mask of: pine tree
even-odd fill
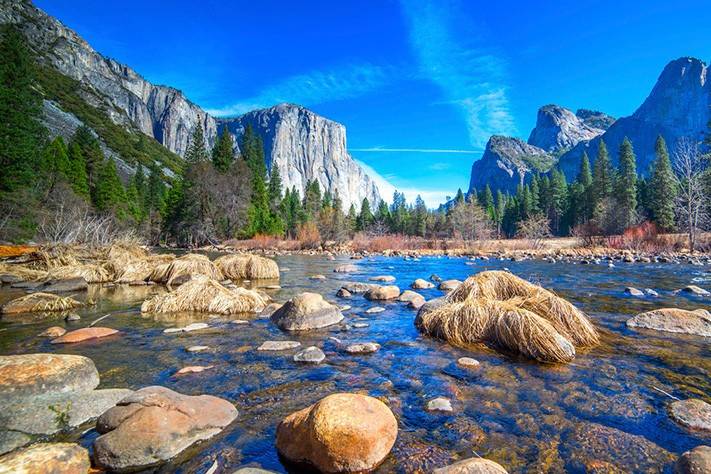
[[[357,215],[354,204],[352,203],[351,203],[348,214],[346,220],[347,225],[349,233],[354,231],[356,229],[357,221]]]
[[[203,130],[201,125],[197,124],[194,129],[185,156],[186,163],[196,163],[208,160],[209,156],[206,146]],[[232,161],[230,154],[230,162]],[[231,152],[231,145],[230,150]]]
[[[531,180],[530,189],[530,210],[532,214],[537,214],[541,212],[540,199],[540,179],[538,175],[534,174]]]
[[[212,153],[212,161],[215,168],[222,173],[226,173],[229,169],[233,161],[234,155],[234,146],[232,136],[227,128],[228,127],[223,127],[222,133],[219,136],[217,142],[213,148]],[[199,151],[195,151],[195,157],[199,158]],[[197,127],[198,131],[201,127]]]
[[[71,171],[71,176],[70,181],[73,191],[77,194],[88,199],[90,196],[90,192],[85,161],[80,146],[75,143],[70,143],[68,150],[68,155]]]
[[[282,182],[280,174],[278,165],[273,162],[269,180],[268,194],[269,196],[270,209],[274,212],[277,212],[279,205],[282,200]]]
[[[363,198],[361,205],[360,213],[357,218],[356,226],[357,230],[361,231],[365,231],[372,225],[374,218],[371,209],[369,201],[367,198]]]
[[[501,237],[502,226],[504,215],[506,203],[504,195],[501,190],[497,190],[496,199],[496,203],[495,222],[497,230],[497,238]]]
[[[49,143],[45,148],[42,154],[41,170],[46,186],[45,190],[47,194],[55,185],[57,181],[62,180],[71,184],[72,173],[72,169],[68,154],[68,151],[61,136],[58,136]]]
[[[662,230],[669,231],[674,228],[674,202],[677,192],[674,175],[671,164],[665,141],[661,135],[657,139],[655,147],[656,159],[652,166],[651,178],[649,184],[650,188],[649,192],[650,204],[653,219],[659,225]]]
[[[620,214],[619,223],[623,230],[635,224],[637,219],[637,190],[636,183],[637,179],[636,168],[636,159],[631,142],[625,137],[620,147],[619,156],[619,167],[618,178],[616,181],[616,198]]]
[[[454,199],[455,204],[459,204],[464,202],[465,200],[465,198],[461,188],[458,188],[457,194],[456,195]],[[476,194],[476,192],[474,189],[474,194]]]
[[[95,182],[95,177],[98,171],[103,166],[104,160],[104,156],[99,141],[88,127],[81,125],[75,132],[70,142],[70,146],[75,144],[79,147],[85,166],[88,185],[90,189],[93,189]]]
[[[549,217],[551,221],[553,230],[556,234],[560,234],[564,229],[562,220],[566,210],[566,205],[568,201],[567,184],[565,176],[563,172],[557,169],[554,169],[551,175],[550,198],[550,204]]]
[[[162,178],[162,172],[155,162],[149,166],[149,175],[147,187],[144,197],[144,209],[149,213],[152,211],[162,212],[165,202],[165,185]]]
[[[576,195],[576,223],[581,223],[587,221],[592,217],[593,209],[593,179],[590,167],[589,159],[586,151],[584,151],[582,156],[580,168],[577,179],[580,186],[573,195]]]
[[[42,109],[42,97],[34,86],[36,75],[34,59],[24,37],[14,26],[9,25],[2,28],[0,45],[0,199],[4,199],[3,194],[12,192],[31,186],[37,176],[38,163],[46,131],[41,123]]]
[[[107,211],[116,208],[125,201],[125,192],[122,184],[118,176],[115,163],[113,159],[108,159],[98,169],[96,173],[95,184],[92,195],[93,202],[96,208],[101,211]]]
[[[428,214],[426,205],[422,197],[418,194],[415,200],[415,205],[413,213],[413,231],[415,235],[423,237],[425,236],[427,228],[427,214]]]
[[[387,226],[390,220],[390,212],[387,204],[384,200],[380,200],[375,216],[375,219],[381,228]]]
[[[612,197],[614,178],[614,173],[605,142],[601,139],[598,146],[598,153],[594,164],[592,182],[593,180],[593,189],[594,207],[607,198]]]

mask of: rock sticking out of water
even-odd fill
[[[674,474],[702,474],[711,473],[711,447],[703,445],[701,445],[682,454],[677,461],[674,467]]]
[[[707,296],[711,295],[711,292],[708,291],[695,285],[691,285],[684,287],[681,291],[698,296]]]
[[[161,386],[145,387],[125,398],[98,419],[96,429],[101,435],[94,442],[94,459],[98,467],[114,471],[137,470],[141,468],[160,464],[172,458],[197,442],[211,438],[219,433],[237,417],[238,413],[234,406],[225,400],[210,395],[187,396]]]
[[[59,344],[76,343],[107,337],[118,333],[119,331],[115,329],[96,326],[98,327],[87,327],[71,331],[51,341],[51,344]]]
[[[297,362],[310,363],[318,364],[325,360],[325,355],[323,351],[319,348],[315,346],[311,346],[306,348],[294,355],[293,360]]]
[[[711,337],[711,315],[706,309],[699,309],[692,311],[675,308],[663,308],[638,314],[626,322],[627,327],[648,329],[667,332],[689,334],[707,337]]]
[[[366,342],[364,343],[356,343],[350,344],[345,347],[345,351],[350,354],[365,354],[377,352],[381,347],[378,343],[370,342]]]
[[[427,289],[434,288],[434,284],[426,280],[418,278],[409,286],[414,289]]]
[[[193,345],[195,346],[190,346],[186,348],[186,351],[192,353],[197,352],[201,352],[209,350],[209,346],[201,345]]]
[[[437,289],[448,292],[453,290],[457,288],[461,285],[462,282],[458,280],[444,280],[446,281],[441,281]]]
[[[40,337],[44,337],[57,338],[67,333],[66,329],[59,326],[53,326],[40,333],[39,335]]]
[[[457,360],[457,364],[463,367],[470,368],[477,368],[480,366],[480,362],[475,359],[467,357],[462,357]]]
[[[271,319],[280,329],[288,331],[301,331],[322,328],[336,324],[343,320],[343,316],[340,310],[337,306],[326,301],[320,294],[305,292],[294,297],[277,310],[271,315]]]
[[[210,366],[187,366],[182,368],[178,370],[175,374],[177,376],[194,373],[199,373],[212,368],[215,366],[211,365],[208,365]]]
[[[61,474],[88,473],[91,467],[88,451],[76,443],[40,443],[12,453],[0,458],[0,472],[16,474]]]
[[[385,311],[385,308],[383,307],[377,306],[369,308],[365,312],[368,314],[372,314],[379,313]]]
[[[626,287],[624,291],[625,291],[625,293],[631,296],[638,297],[643,297],[645,296],[644,292],[636,288],[632,287]]]
[[[183,327],[173,328],[168,328],[163,331],[163,333],[167,334],[183,332],[190,332],[205,329],[210,327],[207,323],[193,323]]]
[[[368,279],[371,281],[383,282],[386,283],[393,282],[397,279],[393,276],[389,275],[379,275],[381,276],[377,276],[371,277]]]
[[[334,267],[334,272],[339,273],[350,273],[357,272],[359,271],[359,267],[355,265],[351,264],[345,264],[337,266],[335,269]]]
[[[293,462],[310,464],[322,472],[336,472],[349,473],[370,471],[378,466],[385,458],[393,447],[398,432],[397,421],[388,407],[377,399],[359,394],[339,393],[328,396],[311,406],[287,416],[277,427],[276,446],[280,454]]]
[[[427,402],[427,410],[430,411],[453,412],[453,408],[449,399],[442,397],[438,397]]]
[[[374,288],[369,289],[364,295],[366,299],[373,300],[389,300],[398,298],[400,295],[400,290],[398,286],[392,285],[388,285],[386,286],[378,286]]]

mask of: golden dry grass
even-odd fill
[[[12,275],[24,281],[29,281],[42,280],[46,278],[47,273],[46,271],[30,268],[24,265],[0,263],[0,274],[5,274]]]
[[[567,362],[575,357],[575,346],[591,346],[599,343],[599,334],[585,314],[569,302],[542,288],[507,272],[489,271],[469,277],[462,285],[435,304],[425,305],[418,314],[416,324],[421,331],[456,345],[464,345],[481,342],[500,347],[543,362]]]
[[[37,292],[15,299],[2,306],[0,312],[4,314],[12,314],[34,312],[44,312],[63,311],[82,306],[82,303],[70,297],[61,297],[53,294]]]
[[[209,313],[229,315],[250,312],[259,312],[267,305],[265,299],[257,292],[242,288],[230,289],[226,288],[216,281],[204,275],[194,275],[191,279],[170,293],[156,296],[142,304],[141,311],[145,313],[161,313],[192,312]]]
[[[231,254],[222,256],[216,259],[214,263],[222,272],[225,277],[236,280],[247,279],[279,279],[280,277],[278,265],[275,261],[268,258],[252,255]]]
[[[205,255],[197,254],[186,254],[169,262],[157,265],[149,277],[150,280],[160,283],[166,283],[169,287],[175,279],[182,276],[204,275],[216,280],[223,280],[222,272]]]
[[[46,279],[51,280],[61,280],[81,277],[88,283],[103,283],[113,281],[113,276],[103,265],[89,263],[85,264],[77,263],[78,264],[55,267],[48,270]]]

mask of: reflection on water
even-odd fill
[[[511,472],[609,472],[615,466],[627,472],[669,472],[674,459],[683,451],[711,441],[707,435],[685,432],[667,417],[668,398],[661,390],[680,398],[699,397],[711,402],[711,355],[708,338],[628,330],[624,321],[638,312],[668,306],[694,309],[708,304],[708,300],[671,293],[693,281],[709,281],[708,268],[658,264],[580,265],[561,263],[492,261],[472,263],[460,258],[423,258],[419,261],[380,257],[355,263],[363,270],[357,274],[336,274],[331,269],[346,260],[328,261],[323,257],[293,256],[278,258],[281,267],[288,267],[280,282],[250,282],[280,302],[301,291],[316,291],[335,301],[335,293],[344,281],[366,281],[372,275],[393,274],[403,290],[414,280],[435,273],[444,278],[462,279],[480,270],[508,268],[515,273],[556,291],[584,309],[602,331],[602,344],[563,366],[547,366],[508,357],[478,345],[465,351],[422,336],[413,327],[414,312],[401,303],[378,303],[387,311],[370,315],[364,310],[375,305],[356,295],[346,303],[352,306],[342,325],[302,334],[285,334],[264,318],[248,315],[249,324],[233,324],[230,318],[191,314],[140,316],[141,301],[166,290],[160,286],[96,288],[78,297],[93,304],[75,311],[82,320],[66,323],[60,318],[42,321],[0,322],[0,353],[56,352],[86,355],[94,360],[101,374],[101,387],[138,387],[159,384],[187,394],[211,393],[234,402],[241,416],[225,434],[190,451],[161,472],[204,472],[216,458],[225,472],[247,463],[286,473],[274,449],[275,427],[284,416],[336,391],[355,391],[378,397],[389,405],[399,421],[399,436],[393,452],[377,472],[424,472],[475,453],[499,462]],[[100,324],[122,330],[120,338],[55,347],[36,335],[51,325],[65,325],[69,329],[82,327],[108,314]],[[267,339],[289,339],[323,348],[326,361],[316,367],[292,362],[293,351],[261,353],[254,349]],[[378,353],[356,356],[344,354],[330,337],[347,342],[375,341],[382,346]],[[450,398],[455,411],[449,415],[425,411],[427,401],[438,396]],[[210,330],[164,335],[164,328],[207,321]],[[626,286],[657,289],[660,298],[634,299],[622,293]],[[209,371],[174,378],[173,374],[185,365],[214,365]],[[472,356],[481,362],[480,369],[468,370],[456,365],[457,357]],[[0,303],[23,293],[1,288]],[[206,352],[188,353],[184,348],[194,345],[210,346]],[[96,434],[90,430],[79,441],[89,447]],[[419,290],[427,299],[441,295],[440,290]],[[326,274],[327,280],[309,280],[313,274]],[[367,322],[369,326],[354,328],[353,322]],[[282,289],[265,289],[278,283]]]

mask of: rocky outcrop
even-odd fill
[[[528,144],[538,147],[550,153],[556,153],[571,148],[580,142],[590,140],[602,134],[604,130],[591,127],[582,120],[571,111],[558,105],[545,105],[538,110],[537,122],[528,139]]]
[[[671,151],[680,138],[687,137],[696,140],[701,138],[711,117],[711,84],[708,80],[708,65],[697,58],[683,57],[670,62],[663,70],[650,94],[641,106],[631,116],[621,118],[614,122],[605,133],[587,142],[582,142],[561,157],[560,166],[569,178],[575,176],[578,171],[581,156],[585,150],[591,158],[595,156],[600,140],[604,140],[610,153],[613,163],[617,164],[619,147],[625,137],[631,139],[637,159],[637,171],[644,176],[655,157],[655,143],[658,136],[663,135]]]
[[[236,118],[228,119],[217,119],[221,127],[226,127],[234,135],[236,148],[247,126],[251,125],[256,133],[262,137],[264,143],[266,164],[270,171],[274,166],[278,167],[284,188],[295,187],[303,195],[308,180],[317,180],[323,192],[330,191],[332,195],[338,194],[343,202],[343,208],[347,210],[352,203],[359,208],[363,198],[368,198],[372,206],[381,199],[376,185],[347,152],[345,127],[339,123],[326,119],[303,107],[297,105],[284,103],[265,109],[253,111]]]
[[[498,189],[515,193],[517,186],[529,180],[532,173],[548,171],[554,163],[554,158],[543,149],[526,143],[518,138],[499,136],[492,136],[487,143],[485,151],[481,158],[473,163],[471,173],[469,192],[475,190],[482,190],[487,184],[494,190]]]
[[[75,32],[27,1],[2,0],[0,4],[0,23],[16,23],[43,60],[67,76],[89,86],[92,94],[85,93],[84,98],[88,103],[105,110],[116,124],[132,124],[145,134],[154,138],[170,150],[182,156],[186,151],[190,134],[198,123],[205,129],[209,141],[216,135],[216,121],[199,107],[188,100],[180,90],[150,83],[131,68],[112,59],[102,56]]]
[[[596,129],[606,130],[615,122],[615,118],[602,112],[586,109],[578,109],[576,112],[576,116],[585,124]]]

